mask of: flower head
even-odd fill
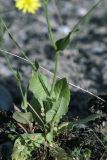
[[[38,1],[40,0],[16,0],[16,6],[18,9],[23,11],[23,13],[27,13],[26,12],[34,14],[41,6],[40,2]]]

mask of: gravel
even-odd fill
[[[68,81],[75,84],[96,94],[106,94],[107,79],[107,75],[106,71],[107,67],[107,58],[106,54],[107,50],[106,46],[107,44],[107,17],[106,19],[107,1],[104,0],[100,6],[92,12],[92,13],[88,18],[85,24],[80,26],[81,30],[76,37],[72,42],[68,48],[61,54],[60,58],[59,69],[58,74],[67,77]],[[53,72],[54,68],[54,64],[55,56],[54,51],[50,44],[48,37],[46,23],[44,16],[43,8],[41,8],[39,12],[34,16],[29,14],[25,15],[15,9],[12,1],[6,1],[0,0],[0,7],[2,12],[8,8],[9,11],[1,14],[3,16],[7,23],[11,32],[16,40],[24,50],[29,58],[34,61],[35,59],[39,61],[39,64]],[[90,0],[92,1],[86,0],[58,0],[55,5],[54,1],[50,2],[49,7],[49,11],[51,19],[52,28],[55,38],[58,39],[66,35],[80,19],[88,10],[95,1],[96,0]],[[19,68],[23,76],[26,85],[31,74],[31,69],[28,64],[21,61],[14,57],[9,56],[10,61],[14,68]],[[7,50],[18,55],[22,55],[20,52],[15,45],[10,39],[6,31],[4,35],[3,48]],[[0,74],[6,77],[11,76],[11,73],[7,67],[6,62],[3,60],[0,65],[1,71],[0,69]],[[75,88],[71,87],[73,97],[75,102],[76,97],[75,94],[77,94],[81,97],[83,93],[79,91]],[[0,55],[0,59],[4,59],[1,53]],[[86,97],[86,103],[90,96]],[[85,102],[82,97],[81,100]]]

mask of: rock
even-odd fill
[[[13,100],[9,92],[4,86],[0,85],[0,111],[11,111],[13,108]]]
[[[16,80],[15,81],[14,77],[8,77],[5,81],[4,85],[7,89],[11,95],[14,102],[14,104],[19,105],[21,104],[22,100],[22,95],[19,87]],[[28,80],[28,77],[25,79]],[[23,89],[23,85],[22,83],[22,87]],[[28,84],[27,82],[26,86]]]
[[[99,81],[97,80],[101,78],[101,74],[99,70],[97,68],[93,67],[90,71],[89,75],[91,78],[92,79],[96,81],[96,80]]]
[[[2,157],[2,159],[1,158],[0,160],[2,160],[5,159],[3,160],[7,159],[5,160],[10,160],[10,156],[12,153],[12,149],[13,147],[12,142],[7,141],[9,142],[4,142],[4,143],[0,145],[0,158]]]
[[[45,53],[47,58],[51,60],[54,60],[55,56],[55,52],[54,48],[50,45],[46,44],[48,45],[45,45],[44,50]]]
[[[103,48],[100,46],[96,46],[91,49],[90,50],[91,53],[94,54],[99,55],[103,55],[101,54],[105,52]]]
[[[0,63],[0,74],[7,77],[12,75],[12,72],[7,68],[9,67],[5,67],[7,66],[2,63]]]
[[[94,94],[103,91],[102,84],[107,85],[107,78],[106,69],[107,67],[105,63],[107,59],[106,55],[107,51],[106,47],[107,45],[107,32],[106,23],[107,25],[106,5],[103,4],[96,8],[89,18],[89,22],[79,25],[80,31],[77,36],[63,53],[65,54],[60,54],[60,62],[58,74],[62,76],[66,76],[70,82],[90,90],[95,90]],[[55,53],[53,49],[50,44],[49,39],[47,32],[47,27],[43,9],[41,8],[36,17],[28,14],[27,16],[14,10],[13,12],[6,12],[3,16],[12,34],[24,50],[26,54],[33,61],[38,59],[41,65],[53,72],[54,68]],[[62,0],[60,1],[56,1],[56,6],[54,6],[54,3],[49,2],[49,14],[53,33],[56,40],[65,36],[74,26],[88,10],[94,2],[94,0],[85,0],[83,1],[79,0],[75,0],[69,1]],[[26,63],[10,56],[9,57],[11,63],[12,61],[12,66],[15,66],[14,69],[17,68],[21,71],[23,76],[24,84],[28,84],[28,76],[30,76],[31,72]],[[21,95],[18,88],[14,85],[11,79],[6,83],[6,87],[10,92],[15,104],[20,104],[21,100]],[[5,49],[13,53],[18,53],[21,57],[21,54],[12,42],[8,35],[5,31],[4,38],[4,46],[8,49]],[[5,65],[2,66],[1,64],[5,62],[5,60],[2,61],[0,57],[0,70],[2,75],[9,77],[10,72],[8,71],[8,67]],[[12,0],[8,3],[7,1],[1,0],[0,4],[1,11],[3,11],[7,8],[11,8],[15,4],[12,4]],[[48,73],[44,72],[44,73],[49,75],[50,79],[53,79]],[[58,19],[61,19],[61,23],[59,23]],[[73,86],[72,90],[77,90]],[[107,1],[103,2],[107,4]]]
[[[62,26],[58,28],[58,32],[62,34],[65,34],[66,35],[71,31],[69,27],[65,25],[66,26]]]
[[[83,17],[81,16],[83,16],[87,13],[87,9],[86,9],[82,7],[78,7],[76,13],[77,11],[77,16]]]
[[[101,36],[102,37],[106,37],[107,35],[107,29],[104,25],[103,27],[98,27],[100,28],[95,29],[94,33],[97,35]]]

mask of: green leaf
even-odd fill
[[[101,113],[99,114],[93,114],[85,118],[72,122],[74,126],[79,124],[83,124],[87,123],[91,121],[93,121],[100,118],[105,116],[106,115]]]
[[[51,144],[53,141],[53,131],[50,131],[46,136],[47,141]]]
[[[34,94],[35,98],[42,100],[45,100],[47,95],[40,81],[39,76],[39,72],[34,72],[33,70],[32,75],[32,76],[29,83],[29,90]]]
[[[32,113],[28,112],[25,113],[21,112],[14,112],[13,117],[17,122],[24,124],[28,124],[32,122],[33,120]]]
[[[46,114],[46,122],[48,123],[52,121],[52,119],[54,116],[56,112],[55,110],[50,109]]]
[[[62,133],[67,130],[72,130],[74,126],[76,126],[80,124],[85,124],[91,121],[93,121],[97,119],[105,116],[105,114],[95,114],[91,115],[85,118],[78,120],[77,120],[70,122],[65,122],[61,123],[58,127],[58,133],[57,131],[58,134]]]
[[[71,122],[65,122],[61,123],[58,127],[58,131],[57,134],[63,133],[64,131],[68,130],[72,130],[73,128],[73,123]]]
[[[69,91],[69,87],[68,87],[67,80],[64,78],[57,81],[55,85],[54,92],[55,93],[55,97],[56,97],[56,102],[60,97],[64,96],[64,94],[65,94],[65,95],[67,97],[67,96],[69,97],[70,91]],[[65,93],[64,93],[65,92]]]
[[[18,159],[23,160],[27,160],[29,158],[30,152],[27,147],[28,146],[26,146],[22,144],[20,139],[18,138],[17,138],[14,144],[12,155],[12,160],[20,160]]]
[[[27,92],[25,92],[25,94],[23,96],[23,100],[21,105],[23,110],[25,110],[25,112],[28,106],[27,101]]]
[[[68,33],[68,35],[63,38],[60,39],[56,41],[55,46],[56,44],[57,51],[62,51],[69,45],[71,41],[77,34],[77,32],[80,30],[77,28],[75,28],[75,30]]]
[[[85,148],[83,152],[83,155],[85,159],[90,159],[91,158],[91,154],[92,154],[91,150],[87,148]]]
[[[73,28],[71,31],[72,32],[67,33],[69,34],[67,35],[63,38],[56,41],[55,46],[56,44],[57,51],[62,51],[69,45],[71,41],[80,29],[79,30],[80,26],[79,28],[80,24],[84,24],[86,19],[87,19],[88,16],[89,18],[90,13],[98,6],[101,1],[102,0],[100,0],[96,2],[91,8],[80,20]]]
[[[41,109],[42,107],[41,104],[39,102],[35,97],[32,98],[30,102],[31,107],[29,106],[28,109],[32,114],[33,115],[33,120],[38,123],[39,125],[43,125],[43,117],[42,117],[42,111]],[[31,107],[33,107],[31,108]],[[33,108],[33,109],[32,109]]]
[[[25,143],[28,143],[29,141],[34,145],[37,147],[41,147],[39,146],[44,143],[45,140],[44,139],[43,135],[40,133],[36,133],[32,134],[25,134],[21,135],[25,141]]]
[[[44,143],[44,139],[41,133],[36,133],[38,134],[27,134],[19,135],[21,136],[16,139],[14,144],[12,156],[12,160],[28,160],[30,157],[32,151],[36,150],[36,148],[40,147],[40,145]]]
[[[65,150],[58,146],[59,145],[53,144],[52,143],[52,147],[51,145],[49,149],[50,149],[50,155],[54,158],[58,160],[72,160],[65,151]]]
[[[50,89],[51,87],[49,82],[47,78],[43,75],[38,72],[33,71],[32,74],[31,81],[30,79],[29,85],[29,89],[33,94],[34,97],[36,97],[34,98],[38,100],[41,106],[41,114],[44,118],[45,114],[45,110],[43,102],[46,101],[47,101],[47,99],[50,95]]]
[[[46,100],[46,97],[50,95],[49,94],[50,85],[47,78],[38,72],[33,71],[32,74],[32,76],[29,83],[29,90],[34,94],[35,98],[39,99],[43,101],[44,100]]]
[[[54,123],[59,123],[59,122],[62,117],[62,116],[66,114],[68,110],[68,107],[70,99],[70,92],[67,81],[64,77],[63,79],[59,80],[56,84],[55,87],[55,91],[60,85],[60,93],[59,91],[57,95],[59,94],[57,101],[53,104],[52,110],[56,111],[55,115],[54,116],[54,120],[53,118]]]
[[[53,103],[54,102],[56,101],[51,98],[47,98],[46,101],[43,101],[44,109],[45,114],[48,110],[49,111],[52,107]]]
[[[21,106],[24,111],[26,111],[27,107],[28,107],[27,102],[27,92],[26,90],[24,94],[22,83],[22,77],[18,69],[16,73],[16,78],[18,82],[21,93],[22,97],[22,102]]]
[[[51,108],[46,114],[46,122],[48,123],[50,122],[55,123],[59,123],[59,122],[62,117],[62,116],[66,114],[68,110],[68,106],[70,99],[70,92],[67,82],[65,78],[62,79],[58,81],[57,82],[55,86],[56,100],[57,101],[53,102],[52,110]]]
[[[62,49],[62,51],[67,47],[70,42],[71,31],[70,33],[69,31],[69,34],[67,36],[56,41],[56,44],[55,42],[57,49],[57,51],[61,51]]]
[[[39,74],[39,79],[44,89],[48,96],[50,96],[51,85],[50,84],[47,77],[42,74]]]
[[[63,38],[60,39],[56,41],[55,46],[56,44],[57,50],[58,51],[62,51],[69,45],[71,41],[76,35],[79,30],[77,27],[72,33],[72,31],[68,33],[68,35]]]

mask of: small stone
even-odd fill
[[[9,92],[4,86],[0,85],[0,111],[11,111],[13,108],[13,100]]]
[[[82,17],[83,16],[87,13],[87,9],[80,7],[78,7],[77,10],[77,16],[78,16]]]
[[[66,26],[62,26],[58,28],[58,32],[66,35],[67,34],[70,32],[70,28]]]
[[[50,60],[54,60],[55,56],[55,51],[53,47],[47,44],[46,46],[45,44],[44,51],[45,53],[47,58]]]
[[[94,33],[98,35],[105,36],[106,38],[107,34],[107,30],[106,27],[99,27],[97,30],[96,28],[94,32],[96,32]]]
[[[92,48],[92,54],[101,55],[102,55],[102,54],[104,51],[105,50],[101,47],[95,46],[96,47]]]
[[[6,141],[8,142],[4,142],[4,143],[0,145],[0,158],[1,158],[2,155],[2,159],[5,159],[10,160],[10,157],[12,153],[12,149],[13,147],[12,142]],[[0,159],[0,160],[1,160],[1,159]]]
[[[7,67],[3,64],[1,62],[0,67],[0,75],[6,76],[7,77],[12,75],[12,72],[7,68],[9,67]]]
[[[93,67],[90,72],[90,76],[92,80],[98,80],[101,76],[101,75],[98,69],[94,67]]]

